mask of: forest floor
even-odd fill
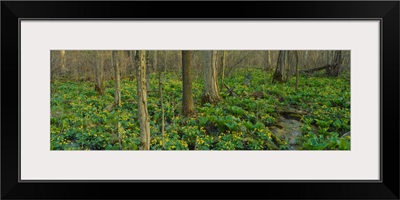
[[[158,74],[151,74],[148,98],[148,111],[150,116],[151,150],[307,150],[350,150],[350,135],[345,133],[350,132],[350,80],[344,77],[300,76],[298,92],[295,88],[295,76],[288,83],[271,83],[272,73],[250,68],[237,71],[234,75],[227,77],[224,82],[235,94],[231,94],[225,87],[220,87],[220,92],[222,99],[218,104],[202,104],[200,100],[203,88],[203,84],[201,78],[193,80],[193,96],[195,104],[195,115],[189,118],[182,117],[181,113],[182,93],[182,82],[179,74],[173,73],[167,73],[164,80],[163,91],[166,123],[165,127],[164,142],[161,132],[161,113],[160,100],[158,92]],[[136,99],[137,99],[136,80],[122,79],[121,84],[121,95],[122,105],[107,109],[114,100],[114,82],[110,80],[105,82],[105,91],[103,95],[99,95],[95,92],[93,82],[54,81],[51,85],[51,150],[138,150],[140,132]]]

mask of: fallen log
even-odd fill
[[[301,70],[298,72],[303,73],[311,73],[325,69],[329,68],[330,67],[332,66],[330,65],[325,65],[325,66],[314,68],[313,69]]]

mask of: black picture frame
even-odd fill
[[[119,199],[123,198],[134,199],[202,199],[206,198],[231,199],[333,199],[399,199],[399,56],[399,1],[253,1],[249,2],[233,1],[133,1],[1,1],[1,8],[1,87],[2,91],[1,140],[1,199]],[[19,24],[21,19],[101,19],[180,19],[184,20],[243,19],[316,19],[334,19],[338,20],[359,19],[381,19],[381,111],[381,181],[375,182],[363,181],[351,182],[341,181],[337,182],[303,181],[272,181],[266,182],[242,181],[238,182],[222,181],[171,181],[117,182],[75,181],[45,182],[19,182],[19,140],[18,135],[20,131],[20,61]]]

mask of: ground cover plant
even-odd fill
[[[183,113],[184,74],[173,69],[159,69],[154,67],[153,72],[142,78],[147,86],[146,103],[149,133],[148,150],[349,150],[351,137],[350,132],[350,75],[343,73],[333,76],[321,70],[310,73],[308,69],[297,69],[297,75],[284,81],[274,81],[276,70],[242,63],[226,70],[227,76],[217,75],[218,101],[207,101],[204,88],[206,84],[202,74],[198,76],[192,73],[191,89],[193,109],[187,117]],[[141,118],[143,114],[138,103],[140,92],[138,71],[134,76],[115,76],[102,82],[101,93],[97,88],[95,78],[80,79],[66,78],[54,78],[51,83],[50,150],[140,150],[143,144],[143,132]],[[116,58],[112,56],[111,65],[116,65]],[[165,53],[165,67],[170,56]],[[281,55],[277,51],[277,63]],[[302,70],[308,73],[298,73]],[[140,66],[140,57],[137,62]]]

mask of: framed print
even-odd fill
[[[2,1],[2,30],[3,117],[1,137],[1,199],[27,198],[76,199],[89,198],[210,198],[271,198],[282,199],[311,198],[350,199],[354,198],[399,199],[399,78],[399,3],[395,1],[335,2],[330,1],[282,2],[265,1],[249,2],[226,1],[216,2],[151,2],[133,1],[111,2],[34,2]],[[152,187],[153,193],[130,192],[132,188],[140,190]],[[221,186],[231,186],[233,193],[222,192]],[[191,195],[173,189],[186,190]]]

